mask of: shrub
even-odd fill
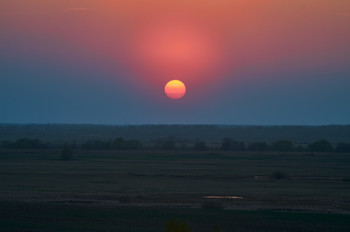
[[[66,146],[65,147],[61,152],[61,160],[67,161],[72,159],[72,151],[70,147]]]
[[[178,219],[174,219],[172,220],[168,220],[165,230],[167,232],[190,232],[189,226],[188,226],[187,222],[185,222],[181,223]]]
[[[203,202],[201,206],[201,208],[206,209],[212,210],[216,210],[223,209],[223,204],[221,202],[217,201],[205,201],[207,202]]]
[[[214,231],[217,232],[221,232],[221,229],[219,225],[218,224],[214,227]]]
[[[118,197],[120,198],[118,199],[120,203],[130,203],[131,201],[131,197],[127,196],[120,196],[122,197]]]
[[[288,179],[288,175],[283,172],[279,171],[277,171],[273,172],[270,176],[271,179],[281,180],[282,179]]]

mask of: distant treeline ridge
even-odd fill
[[[191,143],[182,143],[177,141],[174,137],[170,137],[163,139],[154,140],[153,143],[144,143],[139,140],[133,139],[128,140],[120,137],[112,140],[89,140],[79,144],[73,141],[67,142],[61,144],[45,143],[39,139],[21,138],[14,141],[2,141],[0,147],[6,149],[60,149],[64,148],[90,150],[159,150],[194,150],[201,151],[210,150],[233,151],[274,151],[297,152],[305,151],[318,152],[350,152],[350,143],[341,142],[334,145],[325,139],[320,140],[307,144],[295,144],[289,140],[280,140],[271,143],[263,142],[255,142],[247,143],[233,140],[232,138],[225,138],[219,143],[212,144],[197,139]]]
[[[46,142],[51,142],[55,143],[59,142],[70,141],[84,142],[90,140],[111,140],[121,137],[131,139],[136,139],[144,142],[156,138],[163,138],[167,136],[184,139],[191,140],[199,139],[206,142],[216,141],[217,142],[226,137],[238,141],[242,141],[246,143],[262,141],[270,143],[282,139],[290,140],[294,143],[310,143],[325,138],[329,141],[334,144],[341,142],[350,142],[350,125],[309,126],[267,126],[203,125],[101,125],[57,124],[0,124],[0,141],[8,140],[12,141],[21,138],[37,138]]]

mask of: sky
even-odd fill
[[[311,125],[350,124],[350,0],[137,0],[0,0],[0,123],[82,123],[105,124],[220,124],[253,125]],[[169,99],[164,92],[164,87],[169,80],[181,80],[186,86],[186,95],[180,99]]]

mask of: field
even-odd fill
[[[175,218],[188,222],[192,231],[215,231],[214,226],[219,226],[222,231],[350,231],[350,155],[337,153],[225,152],[163,151],[74,151],[74,158],[70,161],[60,161],[60,150],[0,150],[0,231],[154,231],[163,231],[167,220]],[[277,170],[284,175],[273,175]]]

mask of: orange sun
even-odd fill
[[[164,89],[165,92],[168,97],[174,99],[178,99],[182,98],[185,94],[186,92],[186,88],[183,82],[182,82],[178,80],[170,80],[166,85]]]

